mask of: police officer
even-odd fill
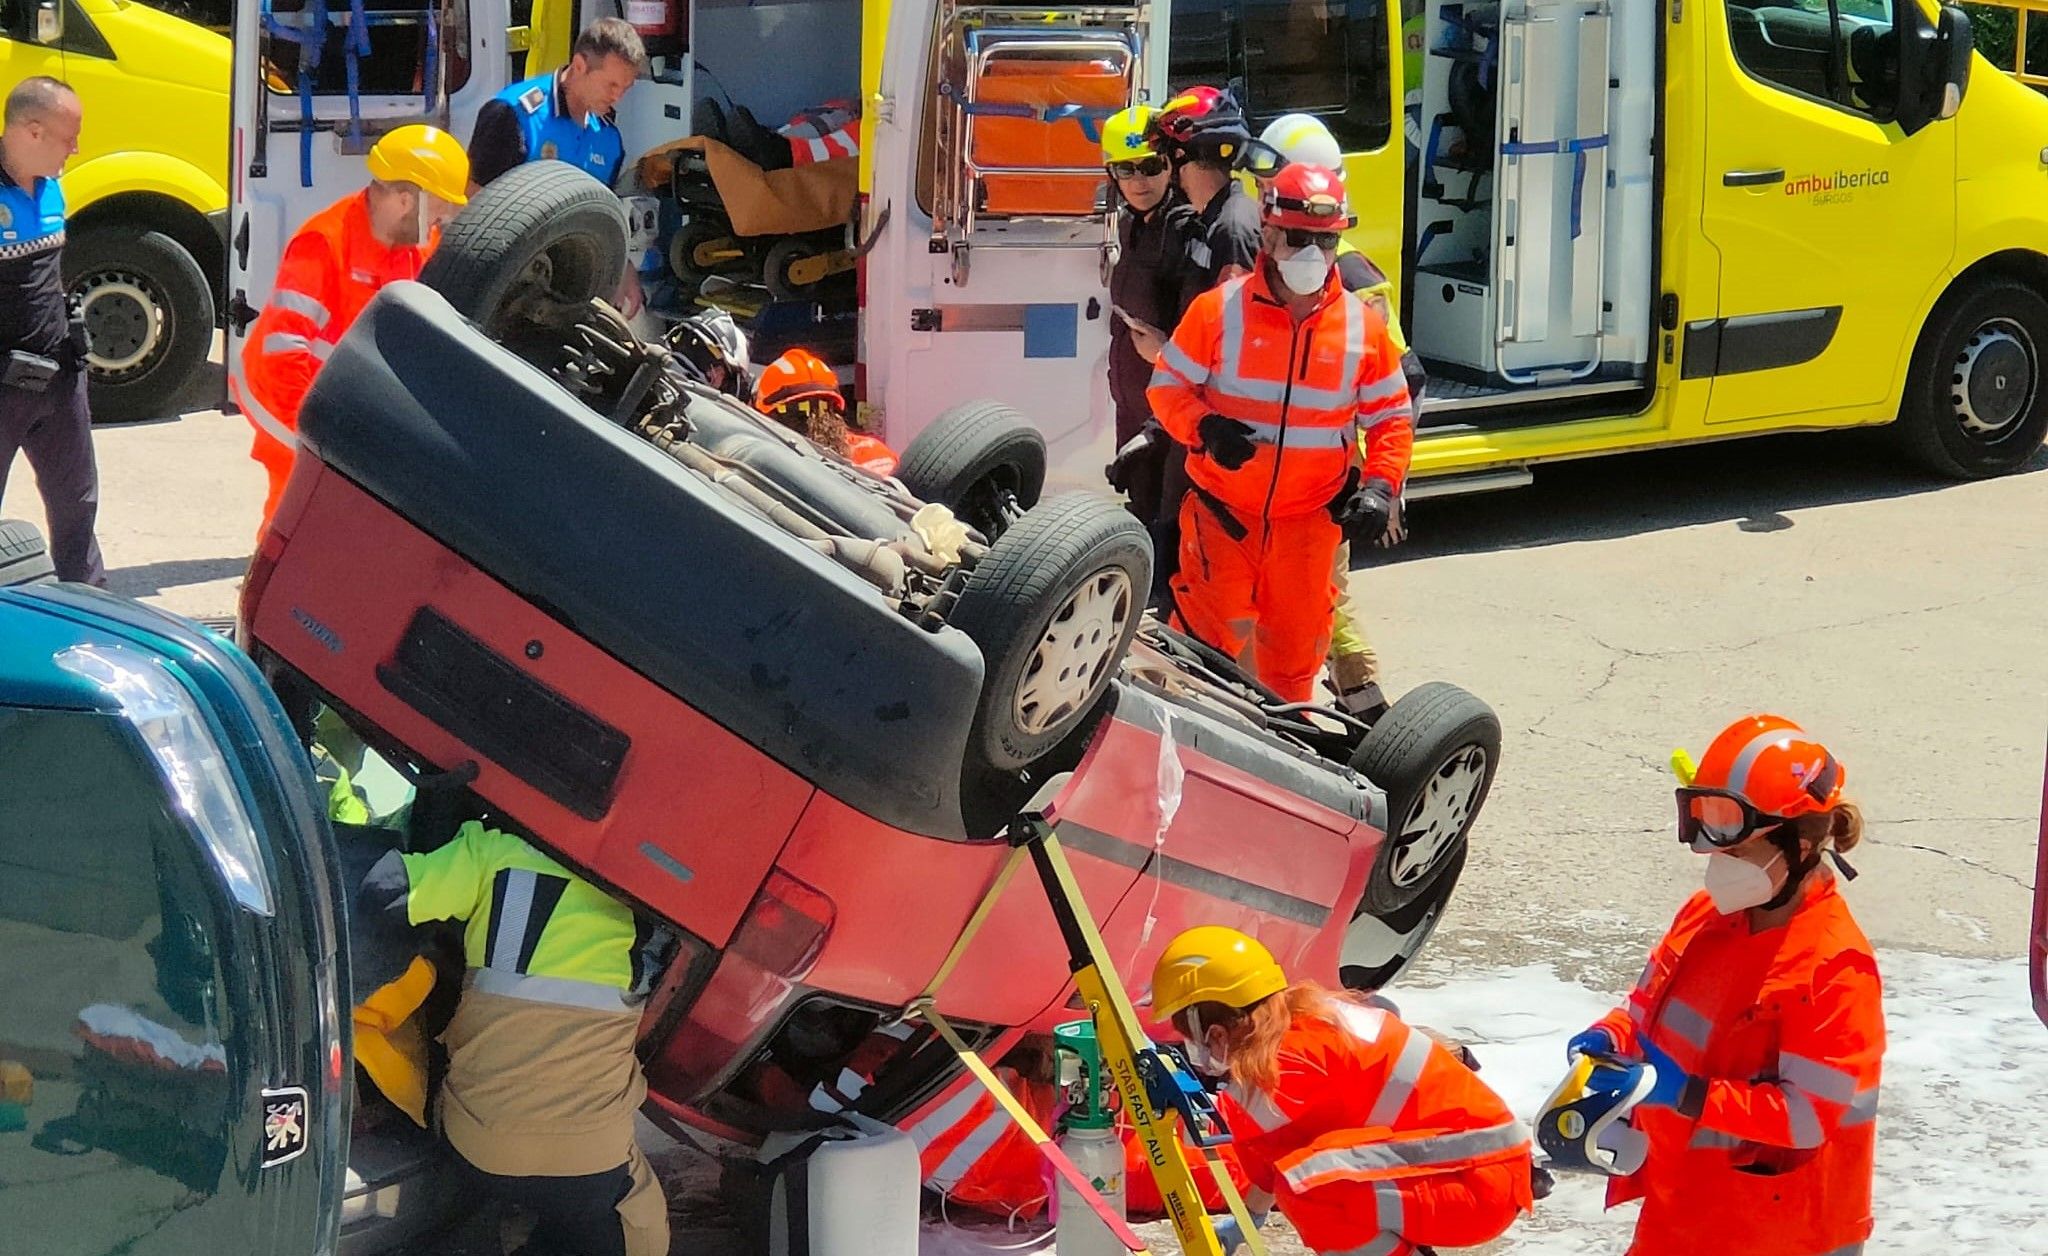
[[[106,578],[95,529],[99,492],[86,390],[86,341],[82,320],[65,292],[60,263],[67,217],[57,175],[77,150],[83,110],[77,93],[59,79],[32,75],[8,93],[0,126],[0,498],[17,450],[28,455],[43,497],[53,563],[59,579],[102,585]]]
[[[583,170],[610,188],[616,186],[624,158],[623,142],[615,120],[615,108],[648,67],[648,55],[637,31],[622,18],[610,17],[591,22],[576,39],[568,64],[558,71],[512,84],[480,108],[469,149],[473,193],[516,166],[535,160],[559,160]],[[618,295],[621,310],[629,316],[638,314],[642,297],[637,273],[629,263]]]
[[[645,997],[658,975],[669,935],[643,930],[629,909],[514,833],[469,820],[446,845],[422,854],[390,852],[371,868],[357,896],[357,917],[375,931],[390,933],[437,921],[461,921],[467,972],[459,1005],[441,1039],[450,1053],[436,1120],[475,1190],[531,1209],[539,1216],[531,1250],[571,1256],[660,1256],[669,1250],[668,1220],[659,1182],[635,1141],[634,1116],[646,1094],[646,1080],[634,1052]]]

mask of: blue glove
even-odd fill
[[[1653,1107],[1679,1108],[1686,1089],[1692,1079],[1668,1054],[1657,1047],[1646,1034],[1639,1037],[1644,1061],[1654,1067],[1656,1074],[1652,1089],[1642,1102],[1642,1106]]]
[[[1224,1256],[1228,1256],[1244,1243],[1245,1237],[1234,1214],[1210,1218],[1213,1228]],[[1255,1227],[1262,1227],[1266,1219],[1266,1214],[1252,1214],[1252,1219]]]
[[[1567,1046],[1568,1062],[1583,1054],[1614,1056],[1618,1050],[1618,1046],[1610,1030],[1602,1027],[1594,1027],[1581,1032],[1569,1040]]]

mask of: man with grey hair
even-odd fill
[[[57,177],[77,150],[83,110],[77,94],[60,79],[32,75],[8,93],[0,120],[0,498],[16,453],[25,453],[36,475],[45,507],[53,563],[59,579],[104,585],[104,567],[95,532],[99,492],[86,390],[86,341],[82,317],[64,289],[60,260],[66,233],[66,210]]]

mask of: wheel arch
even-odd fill
[[[162,233],[180,244],[194,258],[214,291],[216,318],[225,307],[226,263],[225,242],[209,216],[184,199],[160,191],[139,189],[118,192],[95,199],[71,218],[74,229],[82,231],[107,226],[123,226]]]

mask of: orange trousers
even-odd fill
[[[264,469],[268,477],[268,488],[259,525],[259,535],[267,527],[279,504],[294,465],[294,451],[261,429],[254,431],[251,455]]]
[[[1311,701],[1329,644],[1335,600],[1333,569],[1341,531],[1324,510],[1261,522],[1256,516],[1234,521],[1242,526],[1242,537],[1218,515],[1218,506],[1189,491],[1180,508],[1180,568],[1171,581],[1181,621],[1195,637],[1233,657],[1240,656],[1248,642],[1253,645],[1253,670],[1259,680],[1288,702]]]
[[[1484,1245],[1504,1233],[1518,1216],[1533,1209],[1529,1158],[1525,1156],[1507,1162],[1426,1174],[1396,1182],[1334,1182],[1295,1194],[1281,1179],[1275,1205],[1296,1229],[1304,1246],[1317,1253],[1352,1252],[1388,1234],[1401,1240],[1389,1246],[1390,1253],[1411,1254],[1419,1247],[1468,1247]]]

